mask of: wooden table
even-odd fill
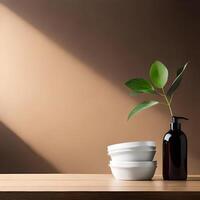
[[[176,200],[181,199],[200,200],[200,176],[190,176],[187,181],[162,181],[159,177],[155,177],[152,181],[121,181],[115,180],[110,174],[0,174],[0,200],[72,200],[84,199],[91,200],[89,199],[95,200],[96,199],[107,200],[111,199],[115,200],[119,199],[124,200],[134,199],[139,200],[141,199],[146,200],[153,199],[166,200],[171,198],[171,200],[176,199]]]

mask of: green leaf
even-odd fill
[[[137,79],[132,79],[125,82],[125,84],[128,88],[132,89],[135,93],[154,93],[154,88],[151,83],[147,80],[140,78],[135,78]]]
[[[150,101],[145,101],[137,105],[130,111],[128,116],[128,120],[133,116],[139,112],[146,109],[158,104],[160,102],[152,100]]]
[[[168,78],[168,70],[164,64],[159,61],[155,61],[155,62],[151,64],[150,73],[150,77],[152,82],[155,87],[159,88],[163,88],[167,82]]]
[[[188,64],[187,62],[185,65],[177,70],[177,74],[175,79],[172,83],[168,91],[167,90],[167,95],[170,99],[180,84],[181,83],[184,72]]]

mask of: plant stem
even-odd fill
[[[164,88],[162,88],[163,95],[164,97],[170,112],[170,115],[173,116],[173,114],[171,106],[171,101],[169,101],[164,90]]]

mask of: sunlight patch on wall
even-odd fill
[[[122,93],[120,89],[73,56],[28,23],[5,7],[1,4],[0,39],[0,116],[2,121],[6,124],[21,138],[37,152],[54,164],[60,171],[74,173],[87,173],[108,172],[106,150],[106,145],[117,142],[138,139],[151,139],[160,142],[164,128],[160,127],[162,133],[158,133],[158,125],[155,119],[159,119],[160,124],[166,124],[166,117],[159,112],[156,108],[146,112],[144,115],[140,115],[131,122],[127,123],[126,119],[127,113],[132,105],[138,102],[132,99]],[[160,148],[159,142],[157,147]]]

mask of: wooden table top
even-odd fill
[[[93,191],[102,191],[107,192],[120,191],[118,192],[127,191],[132,192],[136,191],[157,192],[171,192],[175,191],[190,192],[200,192],[200,175],[189,176],[188,181],[163,181],[160,177],[156,177],[151,181],[122,181],[116,180],[109,174],[0,174],[0,191],[36,191],[63,191],[67,192],[70,191],[74,192],[84,191],[88,192]]]

